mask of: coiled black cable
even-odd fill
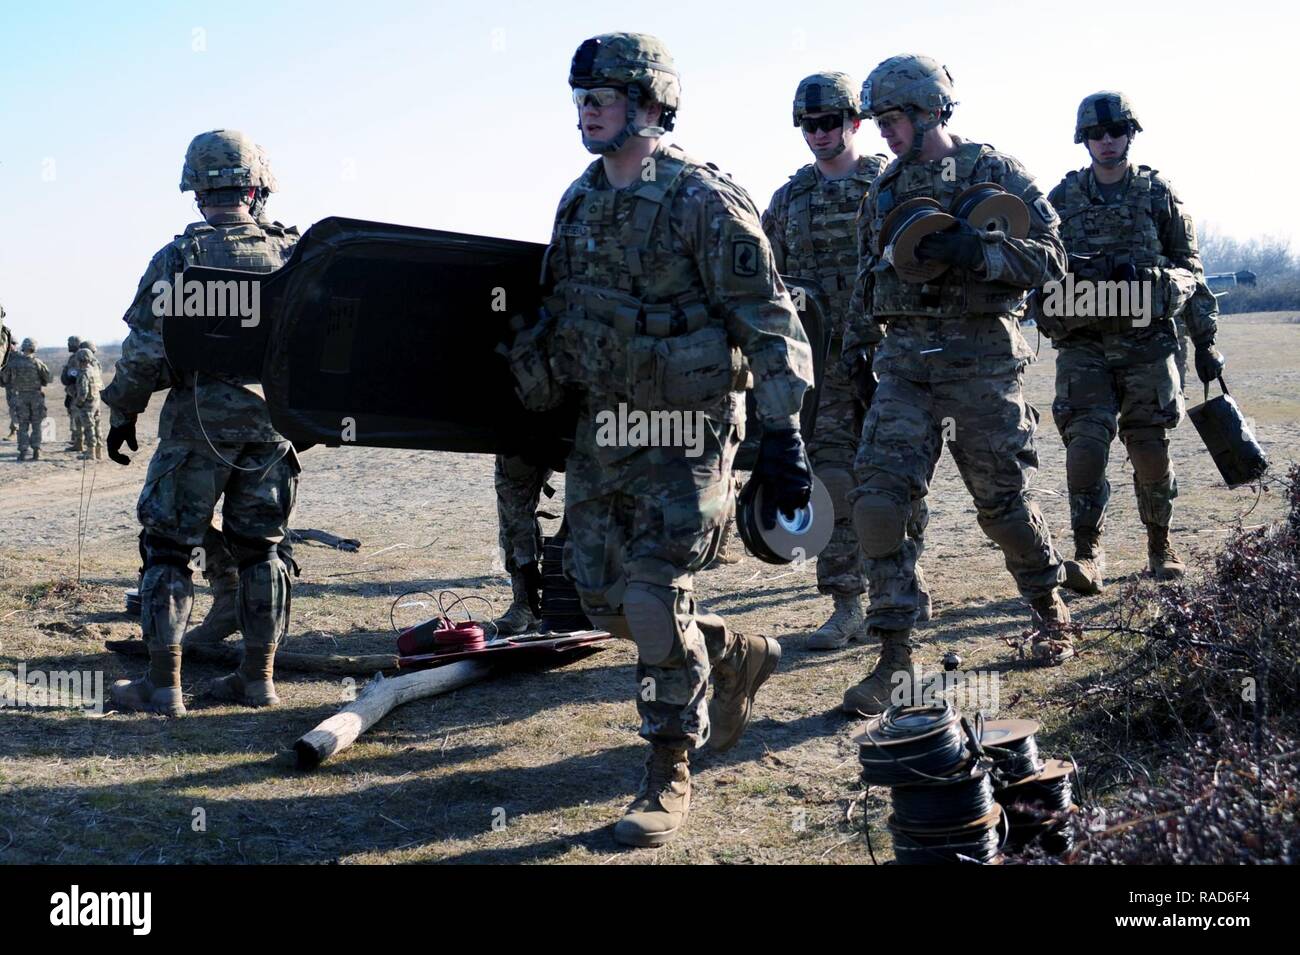
[[[859,758],[862,768],[861,779],[867,785],[892,785],[930,781],[946,782],[967,758],[966,745],[955,708],[947,700],[931,706],[891,706],[881,716],[876,724],[861,737]]]
[[[982,770],[968,770],[946,781],[894,786],[891,791],[895,822],[903,829],[918,827],[937,829],[956,829],[970,825],[989,814],[996,806],[991,776]]]
[[[899,864],[920,865],[970,862],[968,863],[990,864],[998,856],[1001,846],[1001,840],[997,825],[975,831],[969,834],[956,835],[952,834],[930,835],[891,828],[895,858]]]
[[[1073,808],[1073,792],[1069,773],[1052,779],[1028,781],[1000,791],[996,794],[997,801],[1004,805],[1012,829],[1008,842],[1014,849],[1019,849],[1038,839],[1045,850],[1054,854],[1060,854],[1070,850],[1074,844],[1074,833],[1064,818]]]
[[[1004,786],[1017,782],[1035,774],[1044,767],[1038,752],[1034,736],[1032,734],[1020,740],[1010,742],[1004,745],[984,744],[984,749],[994,760],[995,768]]]

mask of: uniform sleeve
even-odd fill
[[[883,327],[874,321],[870,314],[874,281],[874,271],[880,259],[874,252],[873,214],[878,190],[874,181],[858,209],[857,220],[858,271],[851,295],[843,342],[843,354],[848,356],[873,347],[883,340]]]
[[[1023,289],[1039,288],[1050,282],[1062,281],[1065,269],[1065,251],[1059,235],[1059,218],[1051,204],[1025,169],[1015,160],[1006,156],[999,156],[990,161],[985,169],[976,168],[976,181],[992,181],[1021,198],[1029,209],[1030,226],[1027,238],[1019,239],[1000,233],[991,234],[1001,237],[994,241],[986,241],[984,245],[984,280],[1000,282]]]
[[[784,241],[788,203],[786,199],[788,189],[784,186],[775,192],[767,208],[763,213],[761,219],[762,229],[768,240],[772,250],[774,267],[779,275],[786,272],[787,252]]]
[[[47,365],[37,359],[36,364],[38,375],[38,379],[42,387],[50,384],[53,380],[52,373]]]
[[[101,398],[112,410],[115,423],[124,423],[124,419],[144,412],[153,393],[170,387],[177,382],[164,354],[161,321],[153,312],[153,285],[159,281],[172,282],[175,274],[183,270],[184,264],[178,251],[170,244],[154,256],[140,281],[135,297],[123,318],[131,329],[123,343],[112,382],[101,393]]]
[[[1161,228],[1161,241],[1164,257],[1169,260],[1170,268],[1163,269],[1162,279],[1172,285],[1186,286],[1189,282],[1195,286],[1190,299],[1182,314],[1194,343],[1205,344],[1212,342],[1217,334],[1217,302],[1205,280],[1203,266],[1200,258],[1194,223],[1173,188],[1167,184],[1168,196],[1167,214]]]
[[[760,418],[766,428],[797,428],[805,391],[814,383],[811,349],[796,310],[774,267],[772,251],[751,200],[740,188],[718,179],[693,183],[680,190],[674,207],[686,241],[691,248],[711,306],[723,315],[729,339],[743,352],[754,378],[754,392]]]

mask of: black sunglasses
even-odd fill
[[[1083,131],[1088,140],[1100,140],[1108,133],[1114,140],[1130,134],[1131,129],[1129,123],[1111,123],[1088,127]]]
[[[810,134],[820,131],[830,132],[843,126],[844,119],[841,113],[814,118],[803,118],[800,124],[803,131]]]

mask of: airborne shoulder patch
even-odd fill
[[[1032,206],[1044,223],[1051,225],[1055,224],[1058,220],[1056,212],[1050,202],[1044,197],[1040,195],[1034,201]]]
[[[738,236],[732,239],[732,271],[734,275],[744,278],[753,278],[758,275],[762,258],[758,241],[754,236]]]

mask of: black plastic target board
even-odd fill
[[[296,444],[349,445],[528,455],[553,464],[562,461],[572,441],[576,409],[569,407],[543,414],[526,411],[517,399],[509,366],[496,347],[510,338],[509,321],[516,314],[531,314],[540,303],[539,277],[545,248],[542,244],[333,217],[318,222],[304,234],[284,267],[261,278],[261,315],[253,328],[237,318],[165,318],[164,343],[169,361],[178,369],[249,377],[261,381],[275,427]],[[189,268],[185,282],[246,276],[224,270]]]

